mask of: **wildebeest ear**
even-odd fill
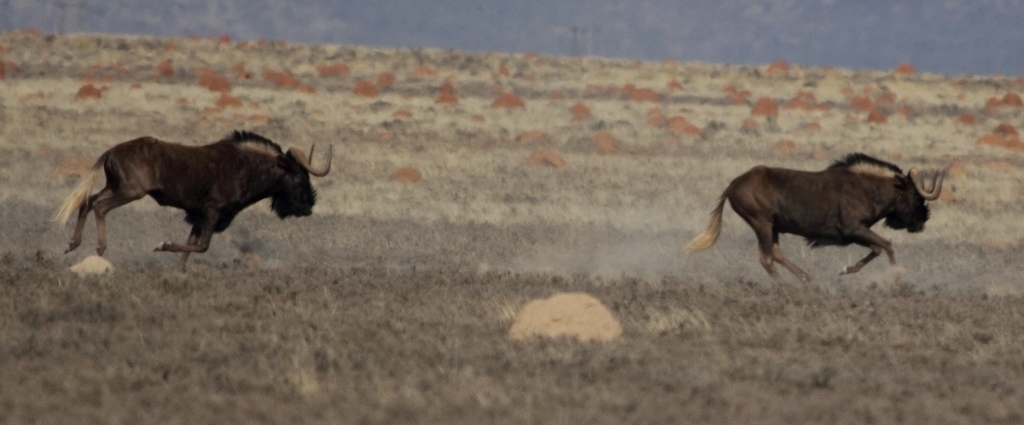
[[[282,169],[286,170],[290,169],[290,164],[291,160],[287,157],[284,155],[278,155],[277,158],[277,166]]]
[[[897,189],[901,190],[905,190],[908,188],[913,187],[908,176],[896,174],[896,182],[895,184]]]

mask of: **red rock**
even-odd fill
[[[1018,138],[1018,133],[1014,126],[1008,123],[1002,123],[994,129],[994,133],[1004,135],[1009,137]]]
[[[1024,151],[1024,144],[1019,140],[1019,136],[1015,128],[1011,125],[1007,123],[1001,123],[991,134],[983,136],[977,140],[976,144],[981,145],[988,145],[1018,151]]]
[[[1007,106],[1016,107],[1024,107],[1024,102],[1018,94],[1012,92],[1005,94],[1002,100],[1002,104]]]
[[[247,80],[251,78],[251,73],[244,68],[244,63],[240,62],[231,67],[231,71],[235,74],[236,80]]]
[[[791,152],[796,150],[797,148],[794,141],[786,139],[784,139],[775,143],[773,146],[774,149],[784,152]]]
[[[527,131],[516,136],[514,139],[517,142],[525,144],[538,143],[543,143],[548,141],[548,137],[547,134],[540,130],[530,130],[532,131]]]
[[[956,178],[963,177],[967,176],[967,170],[965,166],[961,162],[957,161],[952,161],[947,168],[947,175],[952,178]]]
[[[887,91],[876,98],[875,103],[878,105],[890,105],[894,103],[896,99],[896,95],[891,92]]]
[[[591,113],[589,109],[585,104],[581,102],[577,102],[570,110],[573,116],[572,117],[571,122],[585,121],[590,117]]]
[[[634,90],[630,96],[630,100],[633,101],[660,102],[661,100],[659,95],[652,90],[647,88],[643,88]]]
[[[440,104],[457,104],[458,100],[457,96],[453,93],[449,93],[441,92],[435,100],[435,103]]]
[[[755,103],[751,111],[751,115],[758,115],[772,117],[778,117],[778,107],[776,103],[770,99],[766,97],[762,97]]]
[[[483,123],[486,121],[484,117],[480,115],[474,115],[471,117],[471,121],[474,122],[479,123]]]
[[[684,90],[684,86],[677,80],[676,79],[672,79],[669,83],[668,81],[666,88],[671,92],[673,92],[677,90],[682,91]]]
[[[552,93],[548,96],[548,100],[552,100],[552,101],[565,99],[565,97],[564,93],[560,91],[557,91]]]
[[[881,124],[887,122],[887,117],[876,110],[874,110],[868,113],[866,120],[869,123],[874,123]]]
[[[617,90],[621,93],[620,94],[631,97],[638,88],[632,83],[627,83]],[[616,91],[614,86],[609,86],[609,91]]]
[[[563,168],[567,165],[565,161],[559,154],[547,149],[542,149],[531,154],[527,161],[528,165],[548,166],[552,166],[559,169]]]
[[[900,64],[894,72],[897,74],[912,75],[916,73],[915,67],[908,63],[905,62]]]
[[[445,81],[439,88],[439,92],[443,94],[455,94],[455,92],[453,84],[449,81]]]
[[[994,169],[1005,170],[1010,170],[1016,168],[1013,163],[1005,160],[993,160],[982,164],[983,167]]]
[[[101,90],[96,88],[93,84],[87,84],[82,86],[81,86],[76,95],[76,100],[95,99],[99,99],[101,96]]]
[[[421,77],[429,77],[434,76],[438,73],[433,68],[427,65],[421,65],[416,68],[412,72],[414,76]]]
[[[751,129],[758,129],[760,128],[760,124],[754,119],[750,117],[747,117],[742,123],[742,128]]]
[[[297,88],[300,84],[299,82],[290,71],[278,72],[270,69],[266,69],[263,74],[263,79],[274,83],[277,88]]]
[[[865,96],[853,96],[851,99],[851,105],[856,109],[861,111],[868,112],[873,111],[875,108],[874,104],[869,97]]]
[[[766,73],[770,75],[778,73],[783,73],[788,72],[790,68],[788,63],[783,60],[776,60],[770,64],[767,68]]]
[[[816,122],[812,122],[807,124],[805,128],[810,131],[820,131],[821,127],[820,123]]]
[[[174,76],[174,72],[171,59],[166,59],[155,66],[155,70],[158,76],[163,77],[169,78]]]
[[[592,141],[598,147],[597,154],[616,154],[620,153],[619,142],[609,131],[600,131],[595,136]]]
[[[354,89],[354,95],[362,97],[378,97],[378,92],[377,88],[372,81],[363,79],[359,81]]]
[[[509,70],[506,65],[503,65],[499,66],[498,74],[504,76],[508,76],[510,75]]]
[[[316,89],[311,85],[307,84],[303,84],[299,86],[298,90],[303,93],[310,94],[314,94],[316,93]]]
[[[393,112],[393,117],[398,118],[411,118],[412,116],[411,112],[406,109],[399,109]]]
[[[238,108],[242,107],[242,103],[237,98],[233,97],[230,93],[222,92],[219,98],[216,102],[217,107],[225,108],[229,107]]]
[[[975,125],[977,122],[976,117],[972,113],[966,112],[959,116],[955,121],[962,124],[971,125]]]
[[[395,79],[394,75],[390,72],[386,71],[381,71],[377,76],[376,82],[376,86],[382,89],[390,87],[394,83]]]
[[[660,109],[652,108],[648,113],[648,118],[647,123],[652,126],[659,127],[667,123],[669,119],[662,113]]]
[[[226,93],[231,91],[231,86],[227,79],[212,69],[205,67],[201,67],[196,72],[199,85],[207,89],[212,92]]]
[[[270,121],[270,117],[266,115],[260,114],[253,114],[247,119],[254,122],[258,124],[265,124]]]
[[[141,84],[136,82],[137,83],[133,83],[128,87],[131,89],[138,89],[142,88],[142,86]]]
[[[668,131],[677,136],[690,136],[700,138],[702,135],[702,131],[697,127],[687,121],[685,117],[679,116],[674,116],[668,120]]]
[[[231,40],[229,36],[230,35],[224,34],[220,37],[219,42],[221,44],[231,44]]]
[[[511,93],[505,92],[498,96],[491,104],[491,108],[506,108],[510,109],[517,108],[525,108],[525,103],[519,97]]]
[[[410,183],[419,183],[422,181],[422,177],[420,173],[417,169],[410,167],[404,167],[395,172],[390,178],[391,181],[402,181]]]
[[[337,63],[335,64],[321,64],[316,66],[316,70],[319,76],[324,77],[331,77],[336,76],[345,77],[349,77],[351,73],[347,64],[343,63]]]

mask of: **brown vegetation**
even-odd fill
[[[541,149],[532,153],[527,160],[527,165],[544,166],[552,166],[559,169],[566,167],[566,162],[559,154],[547,149]]]
[[[377,87],[370,80],[363,79],[358,82],[353,91],[356,96],[363,97],[377,97],[378,95]]]
[[[92,84],[85,84],[80,87],[75,96],[77,100],[95,99],[99,99],[101,96],[101,90],[96,87]]]
[[[578,102],[569,109],[572,114],[571,122],[585,121],[590,117],[591,113],[590,109],[582,102]]]
[[[198,81],[198,85],[212,92],[226,93],[231,91],[231,86],[226,78],[216,71],[208,67],[201,67],[197,69],[196,74]]]
[[[491,108],[518,109],[525,108],[525,102],[517,96],[508,92],[503,92],[494,100],[490,106]]]
[[[544,143],[548,141],[548,135],[544,132],[540,130],[532,130],[521,133],[514,138],[514,141],[520,143],[525,144],[540,143]]]
[[[759,116],[774,117],[778,117],[778,105],[768,97],[760,97],[751,110],[751,115]]]
[[[324,77],[332,77],[336,76],[341,77],[350,77],[351,72],[347,64],[343,63],[328,64],[324,63],[316,66],[316,70],[319,76]]]
[[[394,173],[390,178],[391,181],[401,181],[409,183],[419,183],[422,181],[422,177],[420,173],[416,168],[410,167],[403,167]]]
[[[174,76],[174,72],[172,63],[171,59],[167,59],[157,64],[154,68],[158,76],[168,78]]]

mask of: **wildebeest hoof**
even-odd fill
[[[68,247],[64,252],[64,254],[66,254],[76,249],[79,245],[80,244],[74,243],[70,243]]]
[[[164,242],[159,244],[152,250],[155,251],[165,251],[170,246],[170,242]]]

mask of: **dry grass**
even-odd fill
[[[798,66],[769,76],[763,66],[640,63],[624,60],[333,46],[236,46],[207,41],[81,35],[43,37],[11,31],[0,35],[8,72],[0,87],[0,323],[0,423],[166,423],[170,422],[487,423],[944,423],[1021,421],[1021,257],[1024,162],[1017,152],[974,143],[1002,123],[1024,124],[1022,108],[985,111],[986,99],[1022,90],[1012,78],[911,75]],[[95,157],[116,143],[145,135],[190,144],[208,143],[234,129],[254,130],[288,147],[335,143],[333,174],[314,181],[320,198],[312,217],[279,221],[263,203],[243,212],[184,275],[175,271],[176,257],[149,251],[156,243],[186,238],[182,215],[144,199],[108,215],[109,252],[118,272],[81,281],[64,270],[92,250],[92,221],[79,251],[59,257],[69,236],[46,221],[79,181],[61,166]],[[729,180],[757,164],[815,170],[852,151],[862,151],[907,167],[940,167],[955,160],[964,168],[945,182],[956,200],[935,202],[926,232],[913,235],[875,227],[895,245],[898,268],[878,260],[856,275],[839,277],[835,272],[866,255],[859,247],[810,250],[798,238],[783,236],[785,253],[816,278],[815,285],[770,284],[755,255],[753,232],[727,207],[718,244],[703,253],[681,257],[678,249],[706,226],[708,214]],[[589,291],[610,307],[626,328],[623,342],[607,345],[541,340],[516,345],[504,338],[519,306],[557,291]],[[219,94],[198,85],[198,70],[205,67],[227,77],[236,105],[218,107]],[[893,92],[895,104],[878,106],[888,122],[870,125],[852,97],[877,98]],[[654,108],[666,118],[681,116],[701,130],[701,137],[673,135],[663,123],[648,123]],[[374,98],[354,95],[355,84],[387,71],[395,80]],[[101,98],[76,100],[74,95],[96,69],[115,69],[109,82],[92,78]],[[529,166],[528,156],[541,148],[563,157],[565,168]],[[787,101],[808,90],[827,110],[787,110]],[[753,101],[766,96],[781,106],[777,118],[751,117]],[[516,93],[526,106],[512,110],[489,107],[500,92]],[[266,70],[292,74],[304,91],[261,79]],[[617,139],[619,153],[602,154],[592,140],[601,131]],[[629,84],[658,93],[661,102],[629,101]],[[350,76],[323,76],[315,70],[324,63],[349,65]],[[389,180],[403,166],[420,171],[418,185]],[[434,102],[444,81],[452,81],[458,104]],[[544,131],[546,141],[516,143],[517,134]],[[582,101],[591,114],[574,122],[573,106]],[[156,65],[170,59],[175,73],[161,75]],[[956,122],[966,112],[978,117],[975,126]],[[421,64],[436,70],[435,76],[415,75]],[[735,104],[727,88],[750,95]],[[254,78],[232,72],[240,63]],[[677,80],[685,90],[667,90]]]
[[[1023,419],[1020,357],[1024,354],[1024,313],[1020,296],[926,294],[909,286],[831,290],[795,285],[766,287],[747,283],[708,285],[673,279],[650,281],[487,272],[482,274],[450,270],[405,272],[376,268],[343,270],[299,269],[266,272],[196,267],[187,275],[168,270],[137,270],[81,280],[70,278],[51,255],[22,257],[9,254],[3,258],[0,376],[4,423],[189,422],[471,423],[516,422],[671,423],[680,421],[718,423],[912,423],[1015,422]],[[623,340],[607,345],[538,339],[515,344],[505,339],[512,311],[531,299],[563,291],[585,291],[603,300],[624,323]]]

